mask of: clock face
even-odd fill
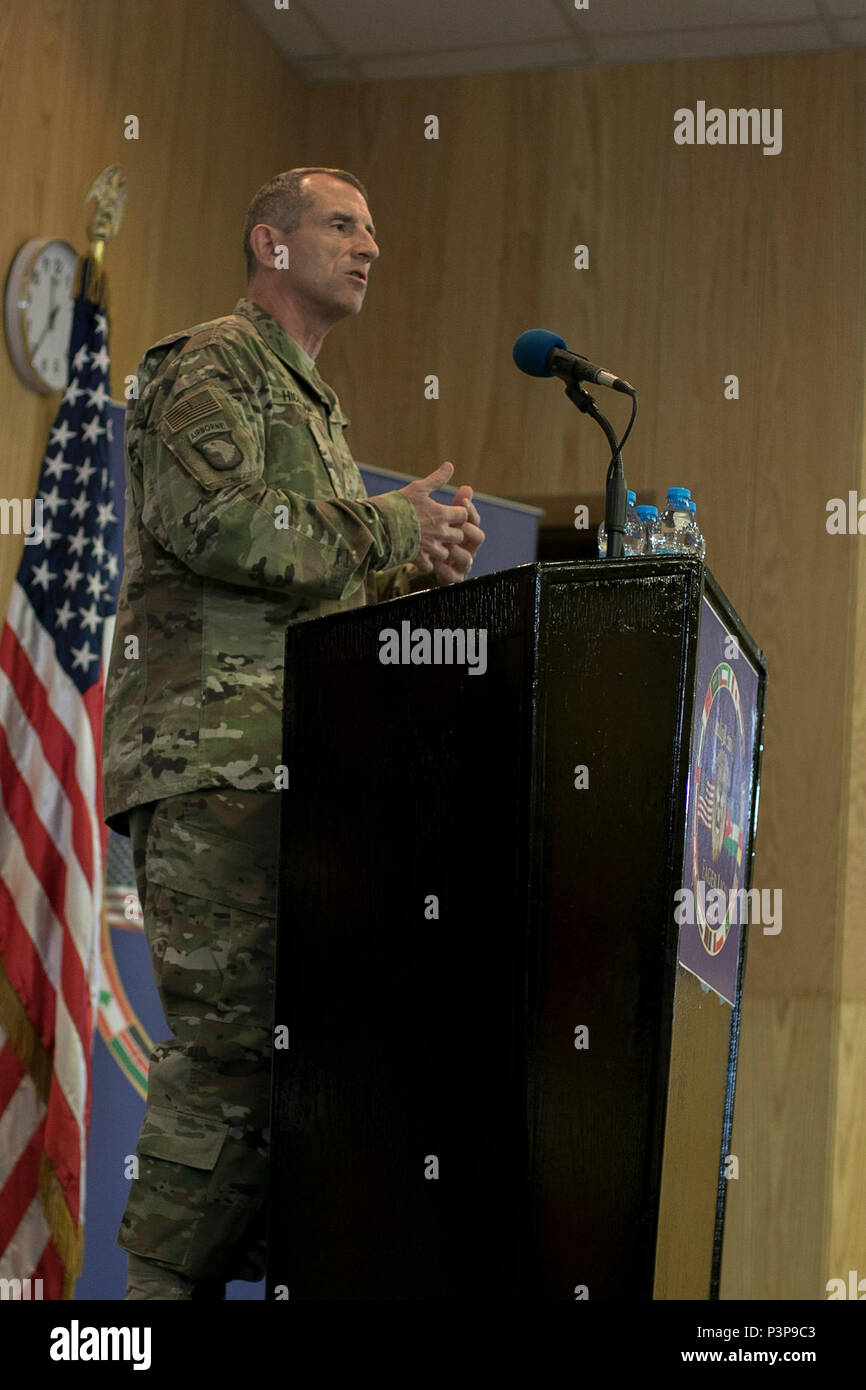
[[[67,383],[68,353],[73,311],[74,282],[78,257],[73,247],[56,238],[37,238],[22,247],[12,266],[7,288],[6,323],[10,349],[18,374],[27,385],[45,394],[63,390]]]

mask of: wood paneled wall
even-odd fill
[[[127,207],[120,233],[106,250],[111,316],[112,396],[122,401],[124,377],[134,372],[145,348],[171,330],[229,312],[246,287],[241,244],[246,207],[258,187],[275,172],[306,162],[299,138],[305,89],[243,7],[230,0],[50,0],[33,6],[26,0],[6,0],[0,8],[0,252],[5,272],[19,246],[31,236],[56,235],[85,251],[87,218],[92,210],[83,200],[95,176],[108,164],[121,163],[128,181]],[[39,397],[21,387],[4,346],[0,354],[0,401],[4,446],[0,460],[0,496],[32,496],[49,427],[60,398]],[[0,605],[3,609],[21,556],[21,539],[0,536]],[[139,139],[124,139],[124,118],[139,116]]]
[[[419,474],[452,457],[460,480],[497,494],[598,494],[607,458],[601,433],[570,406],[557,383],[529,380],[512,367],[511,343],[524,328],[544,325],[639,387],[640,413],[624,457],[630,485],[647,494],[684,481],[696,494],[712,567],[769,657],[770,689],[755,884],[784,892],[781,934],[751,933],[734,1138],[740,1175],[730,1188],[723,1296],[822,1299],[830,1275],[866,1268],[866,1210],[860,1180],[866,1155],[861,1079],[866,1055],[863,804],[866,765],[866,565],[862,538],[827,535],[826,502],[866,483],[863,429],[866,169],[866,53],[822,54],[304,89],[242,8],[228,0],[75,0],[37,6],[10,0],[0,13],[0,127],[3,131],[0,248],[7,264],[26,237],[52,232],[84,248],[83,194],[100,168],[120,161],[130,182],[126,221],[109,253],[114,397],[150,342],[172,329],[228,311],[244,289],[240,242],[245,204],[268,175],[298,163],[348,167],[366,183],[381,246],[362,314],[334,330],[318,362],[341,396],[356,458]],[[4,352],[0,357],[0,409],[4,423],[0,496],[31,493],[55,402],[22,390]],[[760,147],[676,146],[672,113],[697,104],[783,109],[783,152],[766,157]],[[4,607],[21,543],[0,539],[0,602]],[[617,426],[627,419],[624,399],[596,392]],[[140,140],[123,140],[123,118],[140,116]],[[575,245],[588,246],[589,269],[573,268]],[[739,400],[725,400],[724,378],[739,376]],[[424,139],[426,117],[438,117],[439,139]],[[424,398],[428,375],[439,377],[439,399]]]
[[[511,365],[511,344],[526,327],[545,326],[639,387],[641,409],[624,457],[629,481],[641,494],[684,481],[695,493],[714,571],[766,651],[771,672],[755,885],[782,891],[783,925],[778,936],[751,931],[733,1144],[740,1174],[729,1190],[723,1297],[823,1299],[827,1278],[857,1266],[866,1275],[866,1216],[859,1180],[866,1151],[861,1093],[866,1034],[862,854],[852,854],[844,977],[841,973],[843,906],[855,567],[864,539],[827,534],[827,501],[859,486],[864,377],[864,228],[866,54],[851,52],[311,89],[307,106],[308,157],[355,171],[367,187],[381,245],[362,316],[332,333],[319,360],[351,419],[355,455],[421,474],[452,457],[460,480],[503,494],[598,494],[607,458],[601,433],[569,405],[558,384],[525,378]],[[674,110],[707,106],[781,108],[783,148],[775,157],[754,146],[677,146],[673,140]],[[600,390],[600,403],[618,425],[627,421],[625,401]],[[863,690],[859,703],[859,806],[866,767]],[[573,269],[573,247],[589,248],[589,269]],[[424,399],[427,374],[440,377],[439,400]],[[724,398],[727,375],[739,377],[739,400]],[[439,117],[439,140],[423,138],[429,115]],[[846,997],[838,1056],[839,987]]]

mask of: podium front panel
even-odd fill
[[[703,1027],[709,1012],[682,1007],[690,1046],[678,1045],[676,888],[681,884],[701,594],[712,581],[698,561],[628,561],[527,566],[288,629],[286,647],[285,761],[276,1016],[289,1044],[275,1051],[269,1287],[300,1299],[646,1299],[655,1294],[662,1176],[685,1156],[685,1180],[704,1225],[692,1278],[709,1298],[724,1113],[731,1100],[729,1033]],[[672,1050],[683,1095],[702,1094],[711,1112],[696,1149],[699,1173],[682,1143],[666,1145]],[[435,661],[434,634],[453,634],[438,650],[465,659]],[[669,1242],[663,1257],[677,1267],[677,1245]]]

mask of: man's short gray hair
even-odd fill
[[[250,241],[251,230],[260,222],[278,227],[286,233],[294,232],[300,223],[303,212],[314,200],[309,190],[301,188],[302,179],[311,174],[325,174],[342,180],[355,187],[368,202],[366,189],[353,174],[341,169],[313,166],[292,169],[274,176],[257,191],[249,205],[246,216],[243,240],[243,250],[246,262],[247,280],[251,280],[259,265]]]

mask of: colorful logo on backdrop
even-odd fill
[[[108,837],[101,939],[101,968],[98,1001],[98,1029],[109,1053],[135,1091],[144,1099],[146,1095],[149,1059],[153,1043],[139,1012],[142,1000],[155,991],[150,972],[150,957],[144,937],[143,922],[135,881],[130,841],[112,831]],[[121,958],[134,966],[133,976],[127,979],[132,997],[127,992],[122,971],[115,953],[115,943],[122,947]],[[130,933],[136,938],[133,950],[129,949],[132,944]]]
[[[693,772],[694,811],[692,837],[692,876],[695,895],[695,918],[703,947],[711,957],[723,950],[730,931],[730,904],[741,884],[745,823],[748,812],[747,800],[750,778],[750,752],[746,746],[742,704],[736,673],[732,665],[724,661],[715,667],[705,692]],[[720,892],[724,894],[727,905],[721,922]],[[708,891],[712,907],[707,911]]]

